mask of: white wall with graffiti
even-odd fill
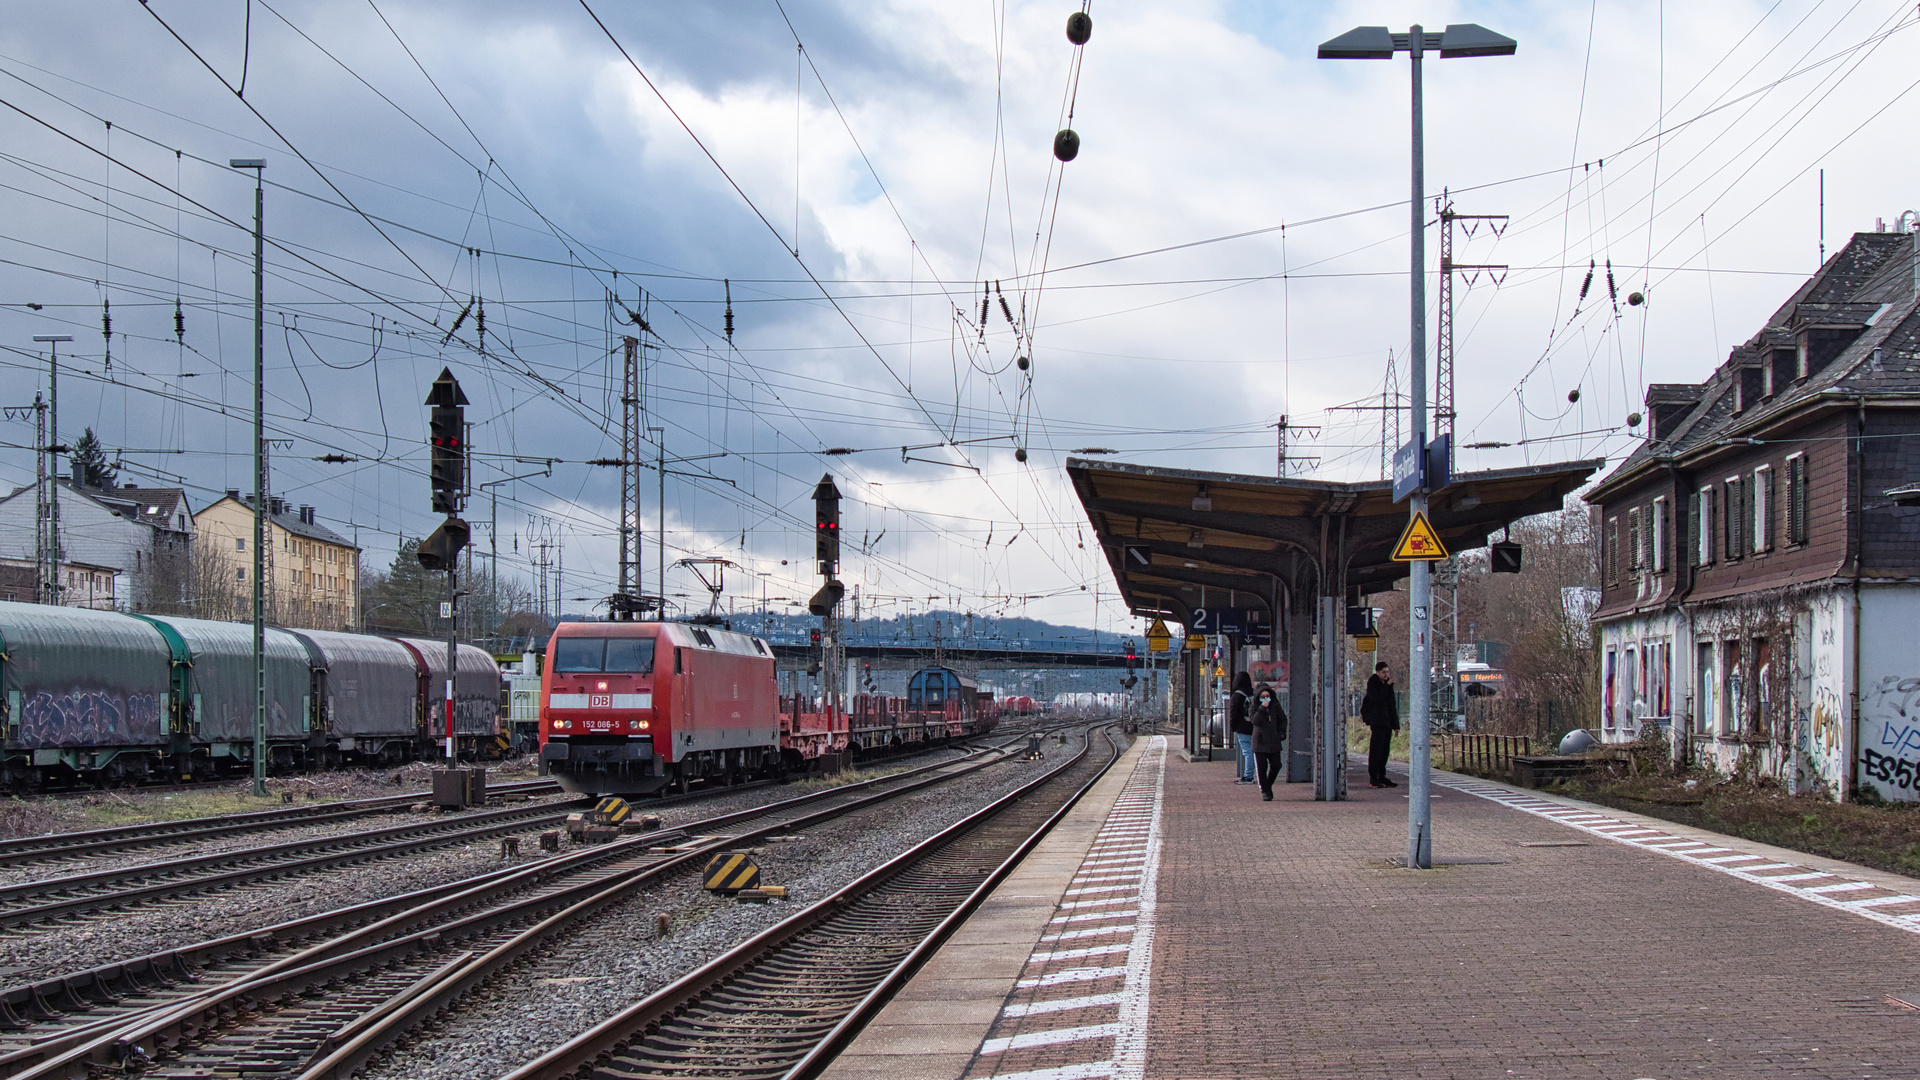
[[[1686,622],[1675,612],[1657,612],[1612,619],[1599,628],[1601,679],[1600,738],[1607,742],[1631,742],[1638,738],[1644,724],[1669,729],[1674,717],[1685,715],[1687,705],[1683,659],[1686,651]]]
[[[1891,800],[1920,801],[1920,633],[1920,590],[1900,587],[1867,588],[1862,589],[1859,643],[1859,716],[1855,783]]]
[[[1891,801],[1920,802],[1920,589],[1905,585],[1863,586],[1857,595],[1850,584],[1756,602],[1752,597],[1680,612],[1646,612],[1610,619],[1598,628],[1602,740],[1629,743],[1655,723],[1672,737],[1677,758],[1713,771],[1773,777],[1791,791],[1845,798],[1857,788]]]
[[[1797,730],[1797,772],[1811,786],[1823,787],[1830,797],[1843,797],[1850,787],[1855,742],[1850,721],[1853,666],[1853,607],[1851,590],[1832,589],[1814,595],[1810,600],[1807,623],[1808,637],[1804,650],[1806,670],[1806,722]]]

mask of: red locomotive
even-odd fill
[[[907,698],[855,694],[849,710],[815,699],[778,696],[775,659],[765,640],[713,626],[668,622],[561,623],[551,638],[542,680],[539,731],[542,766],[568,790],[597,794],[650,794],[696,782],[733,783],[802,768],[827,754],[853,757],[983,734],[993,729],[1000,709],[992,696],[952,669],[930,666],[911,677]]]
[[[770,649],[762,639],[714,627],[668,622],[561,623],[551,639],[542,685],[540,736],[542,764],[566,789],[592,793],[651,793],[699,779],[734,781],[775,772],[780,766],[780,725],[776,699],[775,663]]]

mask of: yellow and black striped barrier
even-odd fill
[[[750,856],[744,853],[724,853],[713,856],[703,869],[703,887],[711,892],[733,894],[743,889],[758,887],[760,879],[760,868]]]
[[[589,818],[593,823],[614,826],[621,826],[632,813],[631,806],[623,799],[617,796],[608,796],[601,799],[590,813]]]

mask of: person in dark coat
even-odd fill
[[[1230,731],[1237,747],[1237,784],[1250,784],[1254,782],[1255,767],[1251,741],[1252,729],[1248,720],[1248,715],[1253,703],[1253,684],[1249,673],[1242,671],[1235,676],[1229,704]]]
[[[1400,729],[1397,703],[1388,663],[1383,661],[1376,664],[1375,673],[1370,677],[1361,707],[1361,719],[1370,729],[1368,770],[1370,786],[1377,788],[1398,786],[1387,774],[1387,765],[1393,733]]]
[[[1248,719],[1251,730],[1250,744],[1257,768],[1257,780],[1264,800],[1271,801],[1273,797],[1273,784],[1279,773],[1287,732],[1288,720],[1272,686],[1263,685],[1256,691]]]

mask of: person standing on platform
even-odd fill
[[[1257,775],[1263,801],[1273,800],[1273,785],[1278,775],[1283,754],[1288,721],[1272,687],[1263,684],[1254,696],[1253,706],[1248,716],[1251,751],[1257,766]]]
[[[1375,673],[1370,677],[1361,707],[1361,720],[1370,727],[1369,756],[1368,762],[1370,786],[1377,788],[1399,786],[1387,776],[1387,766],[1393,734],[1400,729],[1397,702],[1388,663],[1383,661],[1376,664]]]
[[[1236,784],[1252,784],[1255,780],[1255,765],[1251,742],[1252,730],[1248,720],[1248,714],[1253,702],[1253,684],[1249,673],[1242,671],[1235,676],[1229,707],[1229,724],[1237,749],[1237,773]]]

